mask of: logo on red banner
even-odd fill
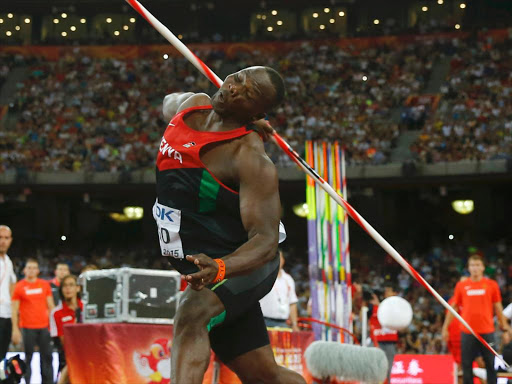
[[[455,365],[453,358],[449,355],[396,355],[393,364],[391,372],[390,384],[448,384],[456,382]]]

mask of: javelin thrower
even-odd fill
[[[306,383],[298,373],[276,365],[259,302],[273,287],[279,268],[278,246],[280,209],[277,170],[266,154],[260,136],[248,126],[281,102],[285,93],[283,80],[275,70],[267,67],[250,67],[228,76],[223,85],[211,98],[207,94],[178,93],[165,96],[163,109],[164,117],[170,121],[161,141],[157,162],[157,200],[152,211],[157,224],[162,255],[169,256],[169,261],[185,278],[188,284],[174,320],[174,335],[172,349],[172,384],[201,384],[210,359],[210,349],[246,383]],[[259,121],[256,126],[266,126],[266,122]]]

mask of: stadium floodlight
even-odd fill
[[[472,200],[456,200],[452,202],[452,207],[454,211],[460,214],[465,215],[469,214],[474,211],[474,201]]]
[[[168,54],[164,54],[163,57],[164,60],[167,60],[169,58]]]
[[[428,7],[427,6],[423,6],[422,9],[423,12],[427,12],[428,11]]]
[[[15,30],[18,31],[20,31],[21,28],[18,24],[16,27],[15,25]]]
[[[108,17],[107,19],[106,17],[106,22],[108,23],[112,23],[112,18]]]
[[[55,18],[54,20],[53,18],[53,23],[56,24],[60,23],[59,22],[59,19]]]
[[[318,18],[319,14],[318,16],[318,12],[317,14],[316,12],[312,14],[313,18]]]
[[[81,18],[80,21],[80,23],[85,24],[86,23],[86,19],[85,18]]]
[[[455,29],[459,30],[461,28],[460,24],[455,24]]]
[[[142,207],[136,206],[128,206],[123,209],[123,214],[131,220],[139,220],[143,218],[144,210]]]
[[[324,12],[327,13],[331,12],[330,11],[330,9],[326,7],[325,9],[324,7]]]
[[[74,32],[75,30],[76,32],[76,26],[72,26],[71,25],[70,30]]]
[[[328,21],[332,24],[335,23],[335,19],[332,18]]]
[[[61,33],[62,37],[66,37],[67,35],[67,31],[66,33],[65,31]]]
[[[12,34],[12,32],[10,31],[6,31],[6,34],[9,38]]]
[[[283,26],[283,21],[282,20],[278,20],[277,23],[277,25],[281,26],[282,24]]]
[[[68,238],[64,235],[62,235],[61,238],[62,241],[66,241],[67,239]]]
[[[25,18],[24,21],[27,25],[28,24],[31,22],[30,18]]]
[[[466,8],[466,4],[464,3],[462,3],[459,5],[461,9],[465,9]]]
[[[262,20],[266,20],[267,16],[266,15],[262,15],[261,19],[262,17]]]
[[[373,23],[376,25],[378,25],[380,22],[380,20],[378,19],[374,19]]]
[[[307,203],[302,203],[293,206],[293,211],[295,214],[296,215],[300,217],[305,218],[308,216],[309,212],[309,208]]]
[[[67,18],[68,15],[66,13],[62,13],[61,16],[63,19]]]
[[[341,17],[344,17],[345,16],[345,12],[344,11],[341,11],[337,14]]]
[[[129,21],[132,23],[135,23],[136,19],[133,17],[131,17]]]
[[[128,25],[124,25],[123,28],[123,30],[127,31],[128,29],[129,31],[129,26]]]
[[[453,240],[454,239],[454,235],[452,234],[451,234],[448,236],[449,240]]]
[[[272,10],[271,14],[272,12],[272,15],[276,16],[278,14],[277,10]]]
[[[12,19],[14,15],[12,13],[8,13],[7,16],[8,18]]]
[[[440,5],[443,5],[444,3],[444,1],[443,0],[439,0],[436,2]]]
[[[362,75],[362,80],[366,82],[368,79],[368,78],[365,74],[363,77]]]
[[[117,29],[115,32],[114,30],[114,35],[117,36],[121,35],[120,34],[120,33]]]
[[[320,25],[320,29],[323,30],[325,29],[325,25],[321,24],[323,25]]]
[[[273,28],[274,27],[271,26],[267,27],[267,31],[270,32],[274,31],[273,30]]]

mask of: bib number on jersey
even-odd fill
[[[179,259],[183,259],[184,255],[182,243],[179,233],[181,221],[181,211],[161,204],[156,201],[153,207],[153,216],[157,224],[159,240],[161,249],[161,254],[164,256],[170,256]]]

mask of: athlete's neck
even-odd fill
[[[36,281],[37,280],[37,276],[35,277],[30,277],[32,278],[26,277],[25,276],[25,280],[30,283],[32,283]]]
[[[226,131],[238,128],[247,125],[251,121],[243,121],[239,119],[233,117],[220,115],[212,109],[206,120],[205,126],[213,128],[213,127],[217,128],[216,130],[222,131]]]
[[[470,276],[471,281],[476,282],[477,282],[483,279],[483,275],[479,275],[481,276]]]
[[[0,253],[0,258],[4,259],[6,255],[6,253]]]

